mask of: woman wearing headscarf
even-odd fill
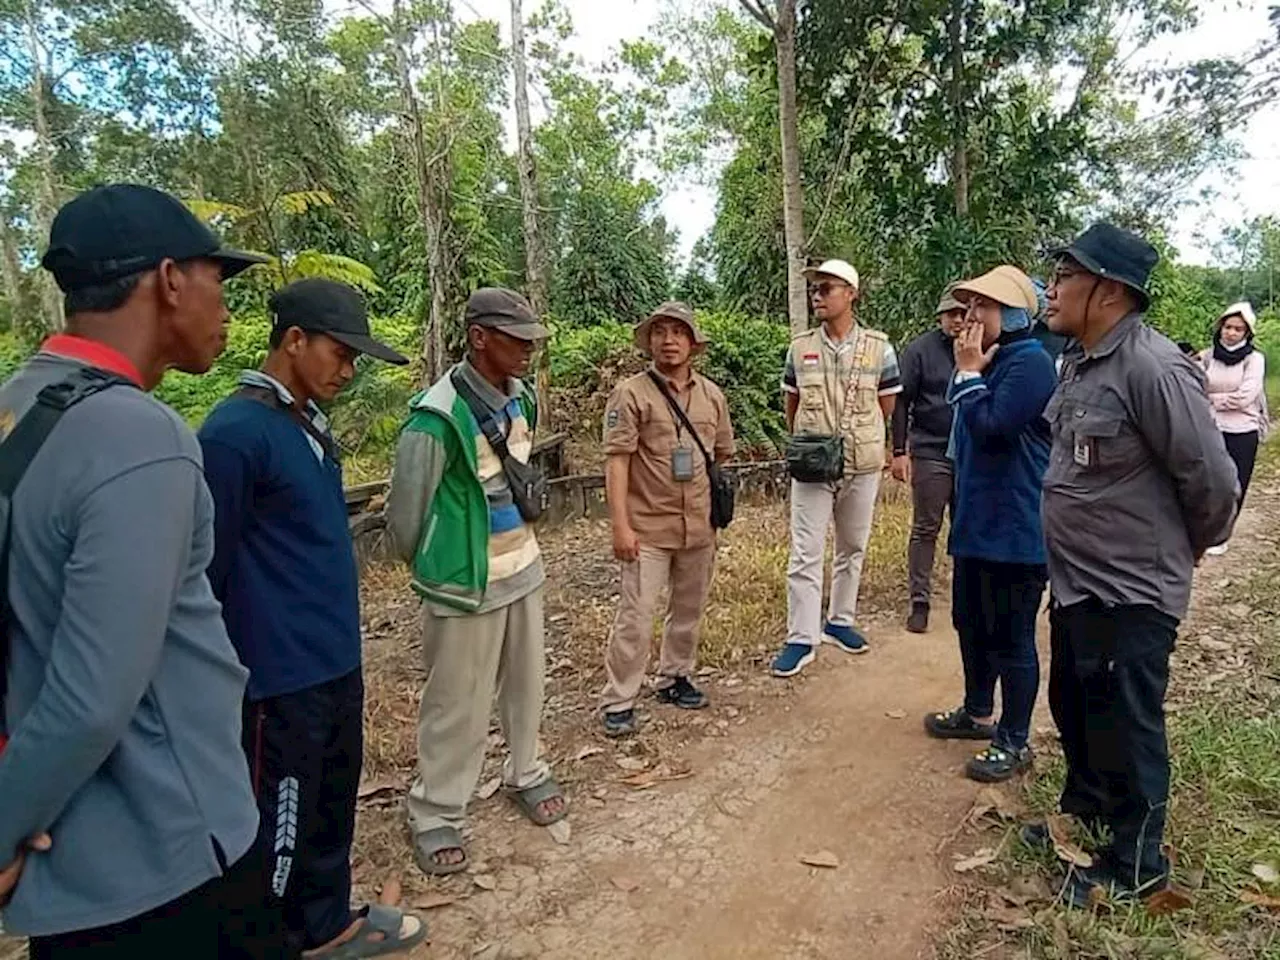
[[[973,779],[990,782],[1008,779],[1030,766],[1029,727],[1040,680],[1034,628],[1047,578],[1045,545],[1041,520],[1041,489],[1050,454],[1049,427],[1042,414],[1057,384],[1054,362],[1033,334],[1033,318],[1040,310],[1038,294],[1028,277],[1015,266],[1003,265],[980,277],[957,284],[952,294],[967,307],[965,326],[954,342],[955,370],[947,395],[954,414],[948,454],[954,463],[955,488],[949,546],[954,561],[952,618],[958,634],[965,688],[964,704],[949,712],[930,714],[923,719],[926,732],[937,738],[989,740],[991,745],[969,760],[965,772]],[[1001,690],[1001,714],[995,717],[994,694],[998,680]]]
[[[1242,503],[1251,478],[1262,431],[1266,421],[1265,386],[1265,357],[1255,348],[1256,318],[1250,302],[1240,302],[1229,306],[1215,322],[1212,346],[1200,355],[1206,375],[1208,394],[1217,424],[1222,433],[1227,450],[1237,469]],[[1207,550],[1209,555],[1221,555],[1227,551],[1225,542]]]

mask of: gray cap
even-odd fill
[[[535,341],[549,339],[550,331],[539,322],[527,300],[520,294],[506,288],[484,287],[476,290],[469,297],[465,313],[465,326],[476,325],[497,330],[522,340]]]
[[[688,304],[678,301],[667,301],[658,307],[652,314],[637,325],[633,333],[634,341],[638,349],[647,356],[649,352],[648,341],[650,327],[656,319],[673,319],[684,323],[689,329],[695,350],[706,345],[707,338],[697,325],[693,310]]]

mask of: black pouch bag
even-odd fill
[[[788,471],[791,477],[799,482],[814,483],[836,482],[843,476],[845,459],[843,435],[798,434],[790,438],[785,453]]]
[[[501,461],[504,473],[511,488],[514,502],[522,518],[527,522],[532,523],[538,520],[550,503],[545,474],[531,463],[523,463],[512,455],[507,445],[506,438],[489,408],[456,371],[451,377],[453,385],[468,407],[489,444]]]
[[[736,489],[732,480],[715,462],[703,444],[684,411],[671,395],[660,376],[651,370],[647,373],[657,386],[674,413],[689,432],[704,458],[709,481],[711,506],[710,513],[710,521],[713,529],[725,529],[734,517],[736,494]]]

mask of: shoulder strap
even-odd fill
[[[705,447],[683,408],[679,405],[669,391],[665,382],[654,370],[650,369],[647,374],[657,387],[672,410],[689,432],[704,458],[709,474],[714,463],[712,458]]]
[[[28,468],[66,411],[76,404],[101,391],[116,385],[137,386],[127,378],[94,367],[79,367],[62,380],[44,387],[37,395],[35,402],[0,445],[0,498],[3,502],[3,527],[0,531],[0,732],[4,727],[4,702],[6,694],[10,611],[8,592],[10,541],[12,525],[12,499]],[[0,734],[0,749],[4,735]]]
[[[341,463],[341,451],[333,437],[318,428],[311,419],[294,405],[286,403],[276,390],[269,387],[246,384],[239,387],[232,396],[242,397],[285,412],[311,437],[319,443],[324,454],[335,463]]]
[[[456,368],[451,377],[453,385],[475,419],[481,431],[499,459],[505,461],[511,456],[505,436],[488,406]]]

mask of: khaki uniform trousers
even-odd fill
[[[700,624],[712,578],[716,543],[712,541],[702,546],[683,549],[665,549],[641,544],[638,560],[622,563],[619,607],[606,658],[607,683],[600,705],[608,714],[633,708],[642,686],[651,651],[655,610],[660,593],[670,585],[659,664],[659,686],[669,686],[675,677],[691,675],[695,666]]]
[[[547,765],[538,758],[538,734],[543,704],[545,672],[543,587],[505,606],[479,615],[439,616],[424,605],[422,650],[427,677],[422,693],[418,729],[418,776],[408,795],[409,821],[414,835],[443,826],[462,827],[468,803],[476,789],[485,756],[491,712],[496,691],[499,720],[510,751],[503,768],[503,783],[517,791],[538,785],[551,776]]]

